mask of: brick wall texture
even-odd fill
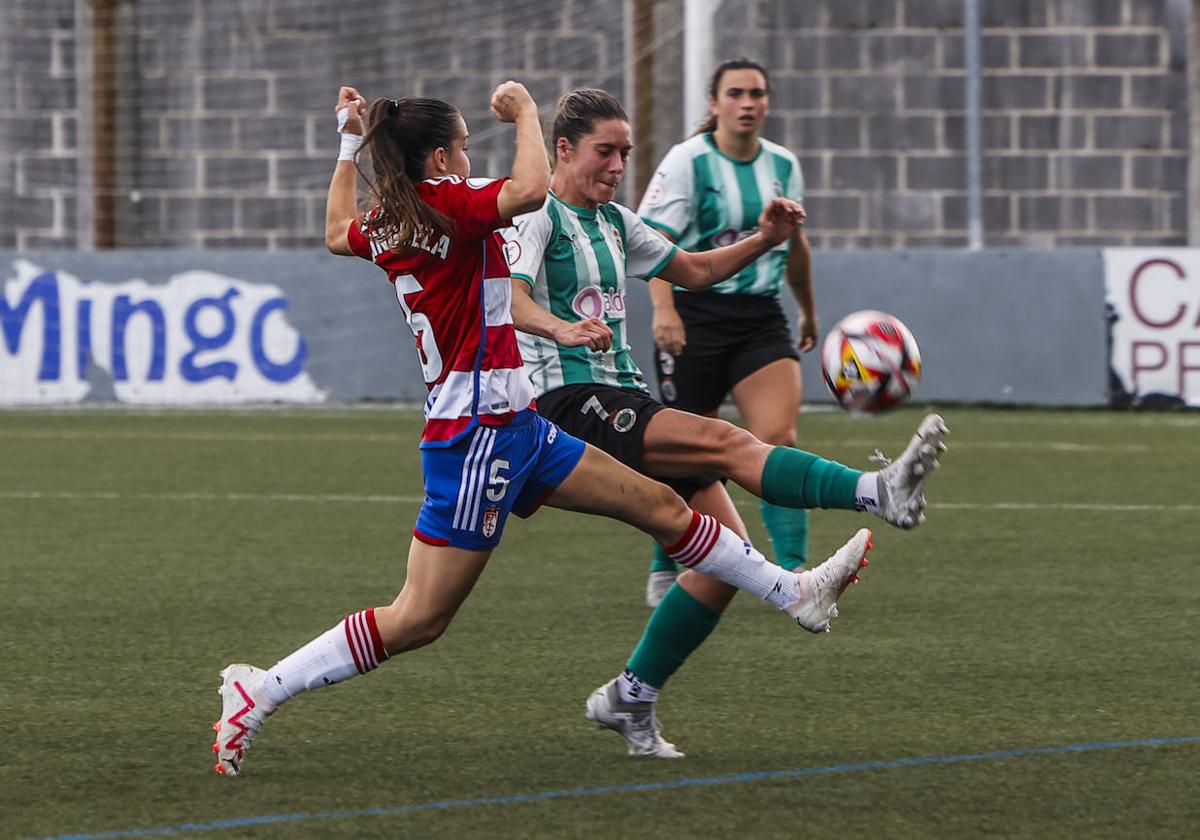
[[[267,248],[321,247],[325,192],[336,148],[330,108],[339,82],[354,83],[370,96],[414,94],[444,98],[461,106],[471,128],[475,172],[501,174],[511,161],[512,128],[496,126],[485,111],[489,90],[507,77],[523,80],[548,112],[558,94],[576,85],[601,85],[626,98],[629,5],[623,0],[450,0],[410,2],[284,0],[121,0],[117,4],[118,157],[115,202],[118,247]],[[1185,244],[1187,225],[1187,0],[981,0],[985,245],[999,247]],[[805,167],[811,239],[821,248],[962,247],[967,241],[965,90],[961,0],[725,0],[716,11],[717,59],[746,54],[771,68],[773,93],[767,136],[795,150]],[[0,249],[73,248],[90,243],[91,87],[89,5],[75,0],[7,0],[0,4]],[[682,132],[680,1],[654,5],[655,96],[664,112],[653,133],[657,156]]]

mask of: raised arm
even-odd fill
[[[339,131],[342,135],[342,145],[329,188],[327,199],[325,240],[326,246],[332,253],[349,256],[354,255],[347,238],[349,227],[355,220],[357,212],[357,185],[358,173],[354,155],[361,142],[364,131],[363,119],[366,108],[365,99],[352,87],[344,86],[339,89],[337,103],[335,108],[338,118]]]
[[[513,289],[511,310],[514,328],[520,331],[551,339],[566,347],[585,346],[594,351],[604,351],[611,348],[612,331],[604,321],[596,318],[589,318],[576,322],[571,322],[561,319],[539,306],[532,298],[530,286],[524,280],[512,278]]]
[[[803,207],[790,199],[776,198],[765,206],[759,218],[759,230],[750,236],[731,245],[707,251],[696,253],[678,250],[675,256],[659,274],[664,280],[687,289],[696,290],[708,288],[732,276],[787,239],[805,216]]]
[[[499,121],[516,123],[516,150],[512,168],[511,179],[502,186],[497,199],[500,215],[506,219],[537,209],[545,201],[550,179],[550,167],[536,104],[524,86],[515,81],[506,81],[497,87],[491,99],[491,112]]]

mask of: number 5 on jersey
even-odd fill
[[[397,298],[406,320],[413,334],[424,380],[428,384],[436,383],[443,370],[443,362],[431,324],[427,316],[420,312],[414,312],[405,301],[405,295],[421,292],[423,288],[414,275],[398,275],[395,280],[395,289]]]

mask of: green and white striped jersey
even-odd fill
[[[562,385],[585,383],[602,384],[648,392],[644,377],[632,358],[626,333],[626,276],[644,279],[655,276],[673,257],[678,248],[639,219],[630,209],[612,202],[593,209],[568,205],[551,192],[541,209],[515,218],[512,227],[505,230],[505,252],[512,276],[531,284],[533,301],[557,317],[574,323],[589,317],[603,318],[614,333],[610,351],[594,352],[585,347],[565,347],[550,339],[519,332],[517,337],[524,362],[538,396]]]
[[[731,244],[757,231],[757,219],[764,205],[779,195],[802,202],[804,188],[802,171],[795,155],[783,146],[761,138],[759,152],[751,161],[738,161],[719,151],[711,134],[705,132],[671,148],[652,177],[637,212],[645,222],[669,234],[684,249],[695,253]],[[748,293],[775,297],[779,295],[790,246],[790,238],[738,273],[708,290],[719,293]]]

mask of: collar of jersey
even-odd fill
[[[716,143],[712,132],[706,132],[703,136],[709,146],[715,153],[729,161],[735,165],[748,165],[753,164],[764,151],[764,146],[760,139],[757,151],[753,157],[749,159],[743,160],[732,157],[722,151]]]
[[[598,211],[598,208],[589,208],[581,207],[568,203],[556,194],[553,190],[549,190],[549,192],[556,202],[568,208],[578,215],[588,219],[594,219]]]

